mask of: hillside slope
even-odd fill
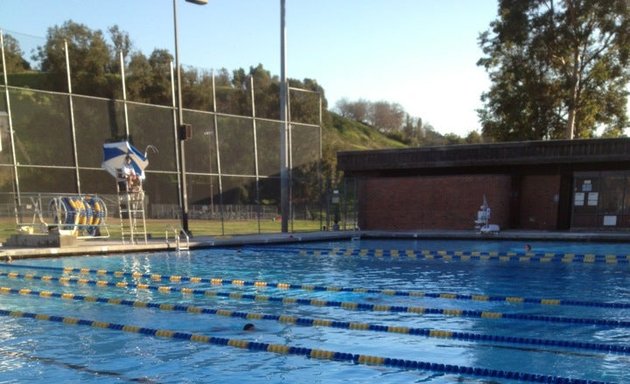
[[[333,112],[328,112],[329,119],[326,119],[322,128],[323,142],[323,167],[327,175],[325,177],[338,181],[340,176],[336,170],[337,159],[335,154],[340,151],[357,150],[382,149],[387,148],[402,148],[407,147],[407,145],[384,135],[374,128],[353,120],[347,119]]]
[[[374,128],[353,120],[346,119],[335,113],[329,111],[330,117],[330,125],[324,124],[323,130],[324,140],[324,148],[335,151],[346,150],[361,150],[387,148],[399,148],[406,147],[406,144],[388,137],[384,135]]]

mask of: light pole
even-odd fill
[[[286,45],[285,0],[280,0],[281,16],[280,34],[281,42],[281,69],[280,92],[280,119],[282,123],[280,143],[280,167],[281,189],[281,232],[284,233],[288,232],[289,209],[289,186],[288,141],[289,130],[288,125],[288,112],[287,103],[288,89],[286,75]]]
[[[180,166],[178,191],[180,196],[182,229],[186,234],[190,234],[188,222],[188,202],[186,176],[185,157],[185,140],[189,139],[192,133],[192,127],[184,123],[183,115],[181,77],[181,66],[179,58],[178,39],[177,4],[177,0],[173,0],[174,33],[177,92],[177,117],[176,124],[178,128],[178,136],[177,138],[179,147],[178,156],[178,161]],[[188,2],[199,5],[203,5],[207,4],[207,0],[185,0]]]

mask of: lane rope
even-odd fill
[[[489,251],[458,251],[444,250],[380,249],[340,248],[329,249],[325,248],[313,249],[268,247],[244,247],[243,249],[259,252],[273,251],[295,253],[304,256],[321,256],[325,255],[334,256],[361,257],[366,258],[383,259],[387,258],[395,260],[406,258],[412,260],[476,261],[524,262],[554,263],[581,263],[590,264],[594,263],[615,264],[630,264],[630,255],[558,253],[535,253],[531,252],[525,253]]]
[[[488,335],[475,333],[451,331],[428,328],[417,328],[401,326],[389,326],[367,323],[338,321],[326,319],[301,317],[288,315],[276,315],[219,309],[187,305],[163,303],[155,303],[136,300],[129,300],[118,298],[107,298],[95,296],[76,295],[71,293],[62,293],[47,291],[39,291],[26,288],[19,289],[7,287],[0,287],[0,294],[11,295],[33,296],[44,298],[52,298],[82,302],[98,303],[125,306],[137,308],[151,308],[163,311],[176,311],[197,314],[204,314],[251,320],[269,320],[281,323],[309,327],[327,327],[351,330],[381,332],[395,333],[434,338],[452,339],[477,342],[482,341],[509,344],[523,344],[597,351],[604,353],[630,354],[630,345],[611,345],[607,344],[546,339],[527,338],[515,336]]]
[[[436,293],[417,291],[366,288],[284,283],[280,282],[252,281],[237,279],[226,279],[217,277],[209,278],[174,275],[163,275],[135,272],[113,271],[102,269],[63,267],[55,267],[11,264],[0,264],[4,267],[57,271],[67,273],[91,274],[118,277],[145,278],[160,281],[198,283],[208,283],[214,285],[228,285],[264,287],[283,289],[294,289],[312,291],[322,291],[376,294],[390,296],[416,297],[421,298],[426,297],[430,298],[475,301],[484,301],[503,302],[520,304],[522,303],[542,305],[569,306],[579,306],[622,309],[630,307],[630,303],[585,301],[548,298],[530,298],[514,296],[504,296],[477,294],[463,294],[446,292]]]
[[[184,294],[201,295],[207,297],[220,297],[235,300],[248,300],[260,302],[269,302],[280,303],[284,305],[301,305],[321,307],[332,307],[355,311],[364,311],[398,313],[410,313],[418,315],[424,315],[431,314],[448,316],[492,319],[496,320],[503,319],[575,324],[625,328],[630,327],[630,321],[603,319],[575,318],[485,311],[399,306],[350,302],[330,301],[315,299],[304,299],[289,297],[258,295],[235,292],[224,292],[200,289],[136,283],[121,282],[98,281],[73,277],[56,277],[48,275],[40,276],[33,274],[20,274],[16,272],[0,272],[0,277],[31,279],[45,281],[53,281],[61,283],[86,284],[101,287],[133,288],[156,291],[161,293],[180,292]]]
[[[210,335],[144,327],[100,321],[28,312],[12,311],[0,308],[0,316],[32,319],[53,322],[68,325],[78,325],[107,330],[112,330],[163,338],[189,341],[220,346],[228,346],[256,352],[270,352],[282,355],[296,355],[324,361],[337,361],[363,365],[392,367],[407,370],[418,370],[481,377],[488,377],[531,382],[562,384],[613,384],[600,381],[570,378],[513,371],[499,370],[475,367],[436,363],[377,356],[347,353],[329,350],[305,348],[286,345],[255,342],[242,339],[222,338]]]

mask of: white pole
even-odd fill
[[[222,235],[225,235],[224,211],[223,196],[222,172],[221,161],[221,155],[219,141],[219,132],[218,125],[216,89],[215,78],[214,70],[212,73],[212,85],[213,115],[213,120],[215,132],[214,139],[215,137],[215,149],[217,164],[218,184],[219,202],[221,221],[221,230]]]
[[[74,116],[73,99],[72,93],[71,72],[69,57],[69,52],[68,47],[67,40],[64,40],[64,44],[65,56],[67,72],[68,96],[69,102],[69,109],[71,128],[73,148],[73,153],[75,169],[76,181],[76,189],[78,194],[81,194],[80,177],[79,172],[78,155],[76,137],[76,129]]]
[[[286,14],[285,5],[285,0],[280,0],[281,14],[281,24],[280,28],[281,46],[281,70],[280,93],[280,119],[282,123],[280,143],[280,154],[281,202],[281,232],[285,233],[288,232],[289,209],[288,151],[288,120],[287,93],[288,89],[286,75],[286,27],[285,18]]]
[[[124,118],[126,138],[128,140],[130,135],[129,128],[128,110],[127,103],[126,87],[125,70],[125,66],[123,54],[122,49],[119,53],[120,65],[121,76],[122,84],[123,102]]]
[[[14,133],[11,110],[10,97],[8,86],[8,79],[5,54],[3,33],[0,29],[0,48],[2,57],[3,71],[3,75],[5,92],[7,112],[9,133],[11,145],[13,168],[13,185],[15,201],[15,208],[14,206],[16,220],[16,224],[22,222],[21,209],[21,195],[19,181]]]
[[[178,38],[177,7],[177,0],[173,0],[174,31],[175,49],[175,57],[177,89],[177,122],[179,150],[179,158],[180,170],[179,174],[180,184],[180,189],[181,215],[182,229],[186,234],[190,234],[188,218],[188,207],[187,184],[186,175],[185,152],[185,142],[182,130],[184,122],[183,119],[181,71],[181,64],[179,59]]]

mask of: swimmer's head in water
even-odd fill
[[[255,328],[254,324],[250,323],[247,323],[243,328],[244,331],[254,331],[255,329]]]

